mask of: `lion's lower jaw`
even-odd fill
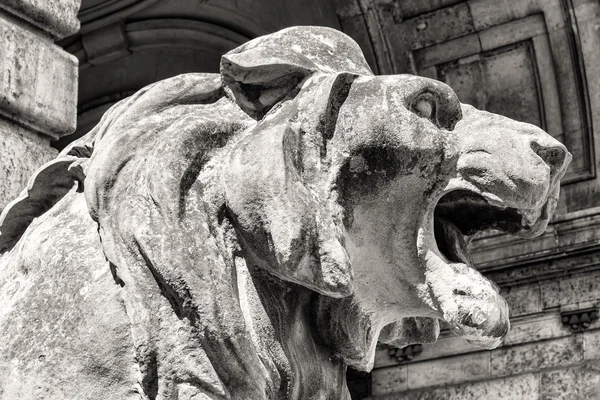
[[[430,251],[425,262],[427,266],[426,280],[432,294],[433,300],[442,316],[444,321],[449,325],[454,333],[475,345],[487,349],[493,349],[500,345],[510,327],[508,307],[507,303],[499,294],[497,289],[473,267],[463,263],[448,262],[442,259],[435,253]]]

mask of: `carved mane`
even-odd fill
[[[213,160],[229,141],[235,140],[271,109],[262,98],[253,97],[253,86],[259,78],[273,88],[269,101],[273,104],[295,95],[308,76],[315,73],[336,74],[342,72],[372,74],[357,45],[343,34],[328,28],[309,29],[291,28],[251,42],[223,56],[221,74],[185,74],[152,84],[112,107],[92,131],[66,148],[56,159],[40,168],[23,193],[5,209],[0,220],[0,247],[9,251],[25,231],[30,222],[50,209],[76,184],[85,194],[92,218],[98,222],[104,253],[110,263],[115,281],[122,287],[141,373],[141,386],[150,398],[174,389],[160,386],[157,377],[178,370],[176,380],[200,387],[205,394],[231,398],[277,397],[276,393],[299,392],[305,386],[316,393],[334,382],[344,382],[345,365],[339,360],[336,376],[316,365],[301,361],[323,358],[324,349],[315,349],[311,332],[297,332],[310,324],[305,314],[316,293],[298,286],[291,292],[287,283],[252,266],[246,266],[234,237],[231,216],[223,209],[208,209],[207,195],[219,197],[222,193],[204,193],[205,180],[212,179]],[[286,311],[294,321],[271,321],[280,332],[262,333],[269,326],[253,326],[248,316],[258,312],[269,318],[260,304],[269,297],[293,296],[299,309]],[[295,347],[284,348],[262,337],[287,336],[303,350],[296,354],[285,354]],[[297,78],[279,87],[280,78],[291,71]],[[338,398],[346,396],[345,385],[336,385],[343,389]],[[256,70],[255,60],[262,60],[263,65]],[[168,359],[156,360],[159,354],[168,355]],[[301,380],[313,383],[298,386]],[[186,359],[193,352],[194,360]]]

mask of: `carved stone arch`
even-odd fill
[[[341,28],[333,6],[328,2],[309,0],[305,2],[282,0],[275,10],[269,0],[259,0],[246,3],[230,0],[207,1],[187,0],[169,1],[161,0],[84,0],[78,16],[82,24],[80,32],[57,43],[77,57],[80,63],[78,114],[77,129],[74,134],[54,142],[54,146],[59,149],[86,133],[109,107],[121,99],[151,83],[183,73],[192,72],[218,72],[221,55],[253,38],[293,25],[318,25]]]
[[[65,48],[80,59],[78,120],[77,129],[73,134],[54,143],[59,150],[75,139],[83,135],[97,123],[104,112],[113,104],[150,83],[176,75],[189,72],[217,72],[221,55],[250,39],[225,27],[195,20],[173,19],[149,19],[110,25],[88,35],[82,35],[80,40]]]

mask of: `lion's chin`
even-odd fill
[[[470,265],[466,263],[449,262],[431,250],[427,256],[427,265],[426,280],[431,292],[434,305],[442,315],[443,320],[448,324],[453,332],[470,343],[483,348],[490,349],[500,346],[510,327],[508,305],[500,295],[497,287]]]

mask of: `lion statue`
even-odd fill
[[[113,106],[92,131],[66,148],[56,159],[39,169],[20,196],[4,209],[0,222],[0,399],[197,399],[350,399],[344,378],[347,366],[367,371],[372,368],[377,340],[399,346],[436,341],[442,319],[454,333],[483,348],[496,348],[509,330],[508,309],[497,288],[475,269],[468,253],[469,238],[480,230],[495,229],[527,237],[543,232],[556,206],[560,183],[571,157],[563,145],[538,128],[461,104],[453,91],[442,82],[410,75],[373,76],[356,42],[336,30],[318,27],[294,27],[252,40],[222,57],[220,74],[190,73],[155,83]]]

